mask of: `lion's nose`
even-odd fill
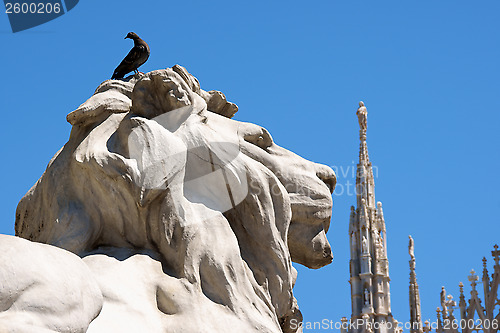
[[[318,164],[317,166],[316,175],[329,187],[330,191],[330,193],[333,193],[336,183],[336,176],[334,171],[329,167],[324,165]]]

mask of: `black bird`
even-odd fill
[[[120,79],[124,77],[124,75],[132,71],[137,72],[137,68],[144,64],[148,59],[150,54],[150,50],[148,44],[141,39],[137,34],[133,32],[129,32],[125,38],[125,39],[129,38],[134,41],[134,46],[114,71],[111,79]]]

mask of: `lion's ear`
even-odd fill
[[[245,141],[254,145],[264,150],[268,148],[273,145],[273,140],[269,132],[264,128],[260,126],[252,124],[246,124],[240,127],[240,132],[242,136]]]

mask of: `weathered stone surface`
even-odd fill
[[[204,99],[207,104],[207,109],[212,112],[216,113],[229,118],[232,118],[238,110],[237,105],[228,101],[223,93],[219,91],[213,90],[207,92],[201,89],[199,82],[194,76],[187,72],[187,71],[183,66],[176,65],[171,69],[181,76],[184,81],[188,84],[192,91],[199,95]]]
[[[191,283],[188,279],[172,276],[161,262],[160,256],[152,251],[137,251],[126,249],[103,248],[90,255],[82,258],[96,275],[104,297],[104,307],[98,318],[91,323],[88,332],[194,332],[279,332],[278,324],[268,306],[258,297],[248,289],[253,287],[237,283],[243,281],[230,281],[230,285],[219,285],[229,290],[231,297],[236,299],[245,295],[253,297],[247,300],[251,306],[240,301],[229,307],[225,305],[226,300],[214,298],[213,289],[219,282],[212,280],[218,277],[205,278],[201,285]]]
[[[291,332],[284,324],[301,316],[292,293],[296,273],[291,264],[292,260],[312,268],[318,268],[332,262],[331,248],[326,238],[332,207],[331,192],[335,184],[335,175],[330,168],[306,160],[275,144],[267,131],[259,126],[230,119],[235,110],[222,94],[206,92],[200,89],[198,81],[182,67],[169,68],[127,78],[128,82],[112,80],[105,81],[91,98],[67,117],[73,127],[69,141],[53,158],[43,176],[19,203],[16,216],[16,234],[21,237],[63,248],[82,256],[96,278],[104,296],[103,311],[90,325],[89,332],[128,331],[137,333],[137,327],[147,327],[146,331],[191,332]],[[127,319],[116,323],[117,316]]]
[[[28,241],[19,237],[0,235],[0,332],[85,332],[89,324],[99,313],[103,304],[103,298],[97,283],[88,267],[78,256],[62,249],[52,246]]]

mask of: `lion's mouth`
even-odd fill
[[[288,242],[289,248],[293,261],[304,265],[310,268],[320,268],[332,262],[333,258],[331,247],[326,237],[326,234],[329,228],[332,211],[331,199],[321,199],[319,203],[310,199],[307,202],[303,197],[295,195],[291,205],[292,211],[292,218],[288,235]]]
[[[330,195],[318,195],[313,198],[299,193],[289,193],[291,204],[292,216],[289,235],[289,243],[294,261],[303,264],[311,268],[318,268],[331,263],[333,258],[331,247],[326,237],[330,224],[333,202]],[[301,251],[294,251],[299,247]]]

